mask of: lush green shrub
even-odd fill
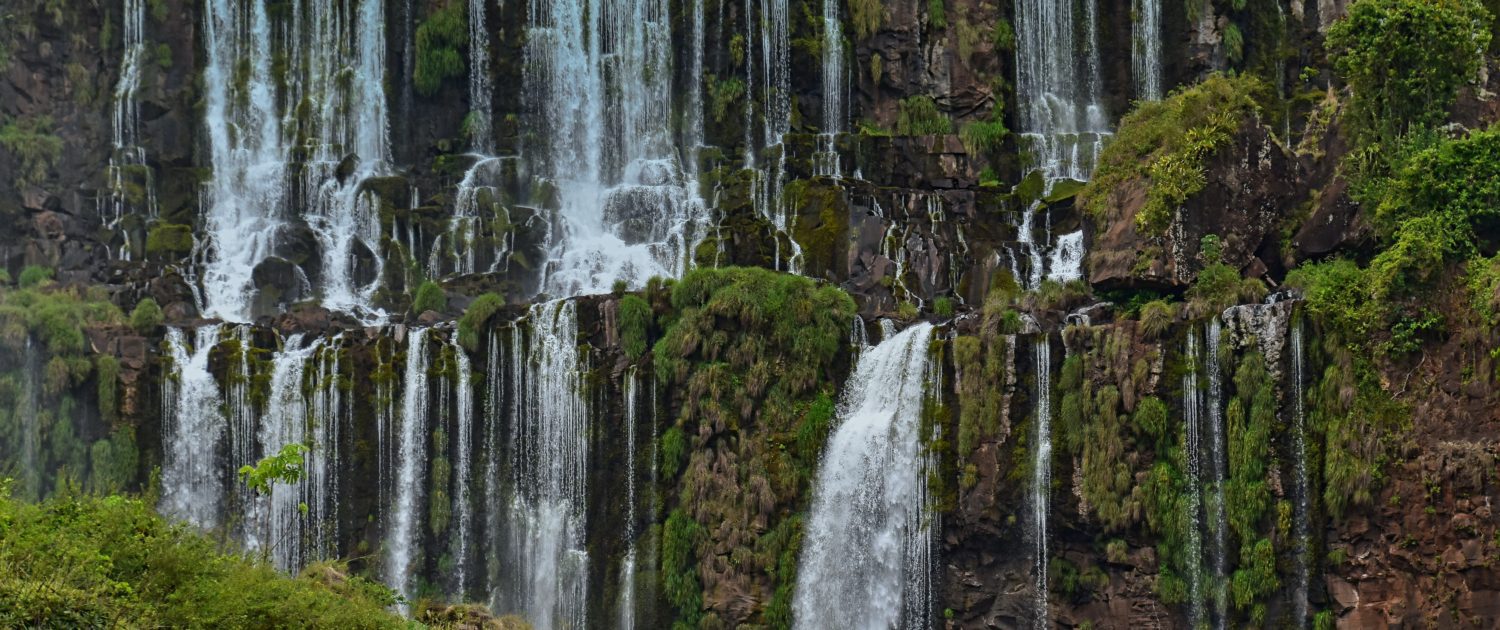
[[[663,526],[661,563],[663,592],[667,600],[677,611],[675,628],[680,625],[689,628],[695,627],[702,614],[702,596],[697,566],[697,550],[698,540],[702,535],[702,526],[679,508],[670,514]]]
[[[413,298],[412,309],[413,314],[420,314],[428,311],[443,312],[447,309],[447,297],[442,287],[435,282],[430,280],[422,283]]]
[[[1010,132],[1004,123],[1002,104],[998,99],[988,119],[971,122],[963,126],[960,135],[965,147],[969,153],[982,156],[997,153],[1003,146],[1003,142]]]
[[[1264,84],[1252,75],[1227,76],[1214,73],[1197,85],[1178,89],[1163,100],[1139,102],[1134,110],[1122,119],[1116,135],[1100,154],[1093,178],[1079,193],[1078,204],[1097,219],[1105,218],[1113,191],[1123,190],[1128,182],[1142,179],[1148,183],[1146,203],[1135,218],[1138,230],[1150,236],[1164,233],[1176,209],[1206,185],[1204,162],[1221,148],[1227,146],[1238,129],[1258,114],[1257,95],[1266,89]]]
[[[487,292],[474,300],[465,311],[457,324],[458,338],[461,345],[470,351],[474,351],[478,349],[480,337],[479,332],[487,324],[490,319],[505,303],[504,298],[495,292]]]
[[[98,385],[97,389],[98,405],[101,417],[108,422],[112,423],[118,419],[118,382],[120,370],[119,362],[115,357],[107,355],[101,355],[95,361]]]
[[[642,356],[648,347],[648,334],[653,316],[651,305],[638,295],[628,295],[620,300],[618,314],[620,342],[627,357],[634,360]]]
[[[942,30],[946,29],[948,25],[945,6],[943,0],[928,0],[927,25],[935,30]]]
[[[467,4],[451,0],[430,15],[416,28],[416,59],[412,77],[415,90],[423,96],[433,96],[439,91],[445,79],[462,76],[466,71],[466,60],[459,50],[468,44]]]
[[[666,431],[660,438],[660,472],[665,479],[673,479],[683,467],[686,459],[688,446],[686,436],[681,427],[673,426]]]
[[[34,505],[11,500],[7,489],[0,492],[0,565],[7,567],[0,575],[0,627],[110,627],[126,619],[130,625],[162,627],[318,627],[405,628],[405,621],[385,609],[396,600],[390,591],[359,578],[342,578],[337,585],[308,577],[288,578],[267,564],[243,556],[222,554],[216,543],[182,525],[169,524],[142,501],[115,496],[105,498],[65,497]]]
[[[731,105],[739,103],[745,92],[745,84],[739,77],[733,77],[718,79],[711,74],[706,79],[709,95],[710,110],[715,121],[722,123],[729,114]]]
[[[30,288],[37,287],[51,280],[54,271],[47,267],[33,265],[25,267],[19,276],[19,286],[23,288]]]
[[[147,297],[141,300],[132,311],[130,317],[130,324],[140,335],[147,335],[158,329],[164,321],[163,311],[153,298]]]
[[[945,296],[936,298],[932,304],[932,312],[940,317],[953,317],[955,310],[953,300]]]
[[[857,41],[868,39],[872,35],[881,27],[885,12],[884,3],[879,0],[850,0],[849,5],[850,20],[853,25]]]
[[[1484,50],[1489,43],[1491,15],[1475,0],[1359,0],[1350,5],[1347,16],[1330,26],[1325,42],[1338,73],[1347,81],[1355,94],[1349,108],[1349,121],[1359,137],[1368,142],[1394,139],[1413,127],[1436,125],[1445,119],[1460,86],[1476,79]]]
[[[1167,332],[1175,318],[1173,307],[1167,302],[1163,300],[1154,300],[1143,305],[1140,310],[1139,317],[1140,325],[1143,333],[1152,338],[1159,338]]]
[[[180,256],[190,253],[194,246],[194,239],[191,226],[178,224],[160,223],[152,227],[147,234],[146,249],[148,254],[159,257],[171,257]]]
[[[897,135],[908,136],[919,135],[939,135],[951,133],[951,120],[939,110],[936,103],[931,97],[924,95],[913,95],[898,102],[899,110],[896,131]]]

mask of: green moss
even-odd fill
[[[786,185],[784,195],[796,213],[797,218],[793,235],[801,247],[805,273],[813,278],[835,277],[847,250],[849,211],[841,186],[821,180],[798,179]]]
[[[495,292],[488,292],[475,299],[466,310],[458,322],[458,339],[461,345],[470,351],[477,351],[480,339],[480,332],[498,310],[504,306],[505,302],[504,298]]]
[[[175,258],[186,255],[192,251],[194,244],[192,228],[187,225],[159,223],[151,228],[147,235],[146,249],[148,254],[156,257]]]
[[[861,41],[867,39],[881,27],[884,17],[885,10],[884,5],[880,0],[849,0],[849,13],[850,21],[854,27],[853,31],[856,36],[856,41]]]

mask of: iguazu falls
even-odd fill
[[[778,630],[1500,628],[1500,127],[1500,0],[0,0],[0,628],[426,628],[462,630]]]

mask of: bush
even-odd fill
[[[1140,310],[1139,319],[1142,332],[1149,337],[1158,339],[1168,331],[1175,318],[1172,305],[1163,300],[1154,300],[1143,305]]]
[[[147,335],[158,329],[164,321],[163,311],[153,298],[148,297],[141,300],[133,310],[130,316],[130,325],[138,334]]]
[[[37,287],[51,280],[53,273],[51,269],[43,266],[26,266],[19,276],[19,286],[23,288],[30,288]]]
[[[1002,148],[1004,140],[1010,133],[1003,120],[1002,103],[998,100],[988,119],[972,122],[965,125],[960,133],[966,152],[977,155],[988,155],[996,153]]]
[[[1366,142],[1395,139],[1414,127],[1435,125],[1445,119],[1460,86],[1475,79],[1491,35],[1487,28],[1492,16],[1475,0],[1359,0],[1351,5],[1347,15],[1329,28],[1325,43],[1337,71],[1350,85],[1354,97],[1349,107],[1349,120],[1358,138]]]
[[[1257,95],[1266,89],[1264,84],[1252,75],[1229,76],[1213,74],[1199,84],[1177,90],[1161,101],[1139,102],[1135,110],[1124,117],[1114,138],[1101,152],[1093,178],[1079,193],[1078,204],[1097,219],[1106,218],[1113,191],[1124,189],[1126,182],[1145,179],[1148,183],[1146,203],[1135,218],[1138,231],[1151,236],[1164,234],[1175,210],[1206,185],[1204,162],[1221,148],[1228,145],[1241,125],[1258,114]]]
[[[951,134],[951,122],[946,115],[941,112],[932,98],[925,95],[914,95],[898,102],[899,111],[896,130],[897,135],[908,136]]]
[[[936,298],[933,302],[932,307],[933,313],[941,317],[953,317],[955,310],[953,300],[945,296]]]
[[[148,254],[158,257],[176,257],[188,254],[192,251],[194,244],[194,239],[191,226],[176,224],[157,224],[150,229],[147,235],[146,249]]]
[[[50,116],[42,115],[11,120],[0,127],[0,144],[19,161],[19,170],[15,175],[17,188],[22,189],[44,182],[61,154],[63,144],[62,139],[52,133],[53,122]]]
[[[416,61],[412,77],[415,90],[423,96],[433,96],[439,91],[445,79],[461,76],[466,72],[465,58],[458,50],[468,44],[468,32],[466,3],[451,1],[434,12],[417,27],[416,34]]]
[[[445,311],[447,307],[446,293],[436,282],[428,280],[421,283],[413,299],[412,312],[417,315],[429,311],[441,313]]]
[[[163,627],[331,627],[404,628],[405,621],[385,609],[396,600],[389,590],[359,578],[344,578],[342,588],[308,577],[288,578],[266,564],[247,557],[221,553],[215,542],[185,526],[167,523],[143,501],[121,497],[66,497],[32,505],[12,500],[0,481],[0,565],[7,567],[0,575],[0,627],[106,627],[127,619],[131,625]]]
[[[505,303],[504,298],[495,292],[486,292],[473,301],[466,310],[458,322],[458,340],[463,347],[471,351],[477,351],[479,344],[479,331],[487,324],[490,319]]]
[[[621,345],[627,357],[632,360],[640,358],[646,351],[648,344],[648,333],[653,314],[650,304],[637,295],[627,295],[619,302],[618,322]]]

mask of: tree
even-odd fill
[[[238,471],[238,475],[245,484],[258,495],[265,496],[272,493],[276,484],[294,484],[300,482],[306,475],[304,454],[309,450],[304,444],[290,443],[282,447],[277,453],[264,457],[255,465],[244,465]],[[263,511],[261,527],[266,537],[269,538],[270,526],[270,511]],[[298,513],[305,515],[308,510],[307,503],[298,502]],[[264,552],[268,555],[280,541],[270,541]]]
[[[1490,35],[1488,27],[1491,17],[1477,0],[1356,0],[1346,17],[1330,27],[1325,43],[1338,72],[1354,91],[1349,113],[1357,138],[1363,142],[1394,139],[1417,127],[1434,125],[1446,119],[1459,87],[1476,78]]]

